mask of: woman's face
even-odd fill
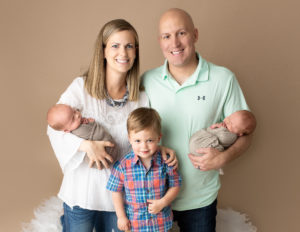
[[[125,30],[127,31],[121,31],[113,33],[109,38],[106,45],[104,52],[104,56],[107,62],[107,64],[106,68],[108,73],[115,72],[113,73],[125,74],[132,68],[136,55],[136,50],[135,39],[133,34],[131,31]]]

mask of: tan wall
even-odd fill
[[[299,171],[300,156],[297,147],[299,140],[299,113],[300,85],[298,69],[300,45],[299,14],[299,1],[259,0],[248,1],[234,0],[161,0],[101,1],[57,0],[51,1],[29,0],[25,1],[1,0],[0,5],[0,56],[1,78],[0,92],[1,106],[1,147],[0,170],[1,190],[0,231],[20,231],[20,222],[28,222],[33,216],[33,210],[43,200],[57,193],[60,185],[62,173],[47,139],[45,116],[47,109],[56,102],[60,95],[75,76],[86,68],[90,60],[92,48],[99,29],[106,21],[116,18],[125,18],[135,26],[140,36],[142,71],[160,65],[163,59],[156,41],[158,16],[165,10],[171,7],[180,7],[190,12],[199,30],[199,40],[196,47],[203,57],[215,63],[229,68],[235,72],[247,98],[249,104],[257,118],[258,124],[252,147],[243,156],[226,167],[219,199],[219,207],[229,207],[248,214],[255,225],[264,232],[299,231],[300,196]]]

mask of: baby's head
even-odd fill
[[[129,141],[135,154],[136,154],[142,158],[146,158],[151,156],[157,151],[159,142],[161,137],[161,120],[159,115],[154,109],[141,107],[135,110],[129,115],[127,122],[127,129],[128,133]]]
[[[82,117],[80,111],[73,108],[67,105],[63,104],[57,104],[49,109],[47,115],[47,121],[50,127],[51,127],[56,130],[67,132],[71,132],[71,131],[76,129],[80,126],[82,119]]]
[[[224,119],[224,123],[226,128],[231,132],[236,134],[239,136],[251,134],[254,130],[256,126],[256,120],[254,116],[251,112],[244,110],[240,110],[242,111],[237,111]]]

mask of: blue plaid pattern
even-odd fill
[[[137,156],[132,151],[122,159],[114,164],[107,186],[107,190],[118,192],[125,192],[125,208],[127,216],[130,221],[132,231],[148,232],[151,231],[167,231],[171,229],[172,225],[172,212],[170,206],[166,207],[160,212],[156,214],[152,214],[148,212],[147,199],[159,199],[164,196],[168,188],[182,185],[181,184],[181,178],[178,173],[172,167],[168,167],[164,162],[160,153],[160,151],[153,155],[151,166],[149,170],[147,170]]]

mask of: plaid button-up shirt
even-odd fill
[[[181,185],[181,178],[178,173],[172,167],[168,167],[164,162],[159,151],[153,155],[150,168],[147,170],[142,163],[137,155],[135,155],[132,151],[119,161],[117,161],[113,167],[107,186],[107,190],[118,192],[125,192],[125,206],[126,214],[131,224],[131,230],[134,231],[144,232],[153,231],[167,231],[171,229],[172,225],[172,212],[170,206],[163,208],[162,211],[156,214],[152,214],[148,212],[147,199],[161,199],[169,188],[179,186]]]

